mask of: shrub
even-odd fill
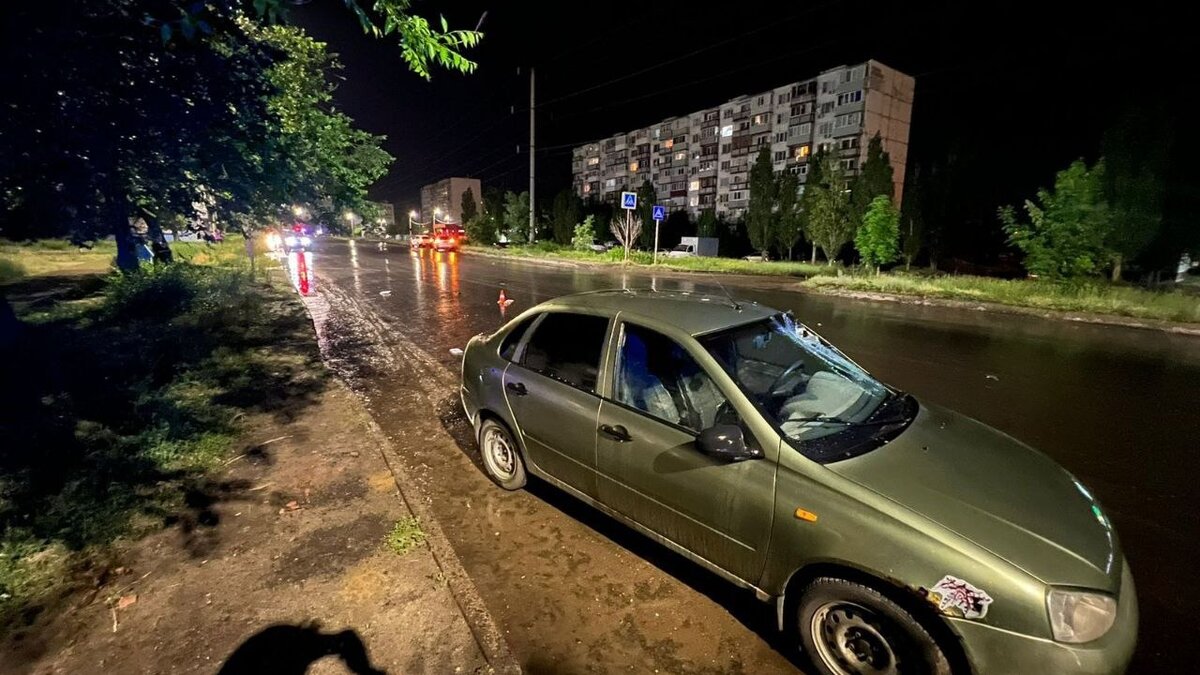
[[[26,275],[26,269],[21,263],[4,258],[0,258],[0,283],[7,283],[21,278]]]
[[[572,248],[579,251],[588,251],[593,243],[595,238],[594,223],[594,216],[588,215],[583,222],[576,225],[574,229],[574,234],[571,240]]]

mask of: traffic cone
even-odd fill
[[[514,300],[507,298],[504,288],[500,290],[499,298],[497,304],[502,307],[506,307],[512,304]]]

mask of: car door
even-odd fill
[[[704,454],[697,447],[697,432],[722,422],[741,425],[748,444],[761,448],[761,442],[748,430],[712,376],[682,344],[662,334],[632,323],[622,322],[613,341],[615,356],[611,384],[601,405],[598,422],[597,469],[600,501],[644,526],[741,579],[756,583],[763,568],[773,513],[776,447],[763,454],[764,458],[730,463]]]
[[[506,368],[504,375],[504,394],[526,451],[526,459],[537,469],[591,497],[597,496],[595,473],[596,422],[600,401],[597,391],[601,354],[606,343],[609,317],[569,312],[547,312],[530,327],[530,334],[521,344],[515,361]]]

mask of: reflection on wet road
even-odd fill
[[[918,396],[977,418],[1039,448],[1067,467],[1096,492],[1118,528],[1138,582],[1142,620],[1135,672],[1185,672],[1193,608],[1200,605],[1200,586],[1191,582],[1200,564],[1200,514],[1197,510],[1200,424],[1195,391],[1200,379],[1200,339],[1134,329],[1106,327],[991,313],[847,300],[792,292],[792,280],[722,278],[723,285],[739,297],[790,310],[882,379]],[[795,672],[770,639],[771,608],[714,587],[718,582],[547,489],[502,496],[483,476],[458,477],[448,465],[430,469],[436,499],[438,481],[456,486],[445,494],[449,520],[463,525],[449,535],[494,613],[508,630],[514,650],[537,672],[535,654],[552,655],[558,672],[655,668],[691,672]],[[371,399],[372,411],[387,432],[403,430],[405,416],[421,412],[391,408],[387,392],[414,371],[432,387],[445,430],[461,435],[452,418],[459,361],[448,351],[537,303],[567,293],[620,286],[722,292],[708,277],[529,264],[473,255],[325,242],[313,260],[335,314],[357,312],[374,327],[358,339],[364,350],[379,342],[406,351],[395,371],[358,369],[359,389]],[[572,555],[571,547],[592,559],[554,579],[547,557]],[[475,523],[485,504],[495,504],[511,518]],[[495,539],[526,543],[488,546],[473,540],[495,530]],[[518,583],[539,570],[548,572],[541,586]],[[606,596],[628,593],[632,602],[617,606]],[[506,309],[496,303],[501,289],[515,302]]]

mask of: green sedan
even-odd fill
[[[996,430],[881,383],[793,316],[750,302],[684,293],[605,291],[563,297],[529,309],[495,333],[472,338],[463,356],[461,397],[476,432],[484,469],[503,489],[520,489],[531,474],[575,496],[774,605],[779,629],[793,635],[818,672],[830,674],[890,673],[1123,673],[1135,648],[1138,609],[1134,584],[1111,523],[1089,490],[1047,456]]]

